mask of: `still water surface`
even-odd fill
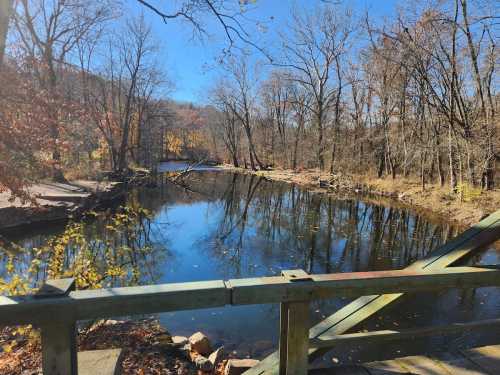
[[[341,199],[329,195],[314,193],[290,184],[269,181],[256,176],[236,174],[204,167],[188,176],[184,186],[173,185],[160,176],[156,187],[139,187],[129,193],[127,200],[139,204],[152,212],[152,219],[148,224],[148,239],[155,248],[154,255],[144,263],[145,273],[141,283],[162,283],[277,275],[283,270],[301,268],[310,273],[324,273],[395,269],[402,268],[427,254],[456,233],[457,229],[441,221],[418,215],[408,209],[368,203],[358,199]],[[242,355],[261,356],[269,352],[277,342],[279,307],[275,305],[258,305],[160,314],[160,321],[175,335],[189,335],[198,330],[204,331],[214,342]],[[468,291],[456,290],[407,296],[399,303],[385,310],[356,329],[398,329],[480,319],[497,318],[500,310],[500,294],[498,288],[483,288]],[[316,302],[312,306],[313,323],[320,321],[349,302],[346,298]],[[64,228],[52,228],[48,231],[26,231],[11,238],[27,247],[40,245],[51,234],[59,232]],[[500,252],[493,247],[468,260],[469,264],[499,264]],[[183,166],[176,164],[161,165],[160,171],[170,171]],[[92,235],[97,237],[100,231],[96,228]]]

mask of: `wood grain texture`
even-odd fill
[[[288,330],[286,350],[286,375],[303,375],[307,374],[308,368],[308,355],[309,341],[308,334],[310,325],[309,320],[309,302],[295,302],[288,304]]]

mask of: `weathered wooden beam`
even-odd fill
[[[411,292],[450,288],[493,286],[500,285],[500,270],[471,267],[452,267],[436,271],[429,271],[414,269],[366,272],[341,273],[333,274],[310,275],[311,281],[293,282],[282,276],[228,280],[232,290],[232,305],[290,302],[308,300],[327,299],[340,296],[354,297],[365,294],[407,292]]]
[[[287,348],[288,342],[288,327],[289,323],[288,319],[289,315],[289,303],[284,302],[280,304],[280,321],[279,342],[279,346],[278,350],[279,354],[279,375],[286,375]]]
[[[45,323],[41,328],[42,360],[43,373],[54,375],[77,375],[77,359],[76,336],[76,329],[75,322],[65,321],[61,319],[57,319],[50,323]]]
[[[280,375],[291,375],[306,374],[308,365],[308,350],[309,312],[309,302],[298,302],[292,303],[284,302],[280,304],[280,328],[279,351],[280,360],[279,371]],[[300,269],[296,270],[284,270],[281,274],[285,279],[294,282],[310,281],[311,277],[304,271]]]
[[[206,308],[222,306],[230,304],[230,293],[223,281],[213,281],[178,283],[144,286],[79,291],[71,292],[67,297],[47,298],[36,298],[32,296],[18,296],[14,297],[0,296],[0,326],[23,324],[42,324],[50,322],[64,312],[65,316],[70,317],[73,321],[105,317],[120,316]]]
[[[309,302],[294,302],[288,304],[288,326],[287,333],[286,356],[285,375],[306,375],[308,370],[308,358],[309,340],[308,336],[310,324],[309,321]],[[279,371],[282,371],[281,366]]]
[[[0,296],[0,325],[8,325],[51,322],[54,317],[62,313],[73,320],[82,320],[102,317],[119,316],[215,307],[230,304],[234,305],[308,301],[316,299],[325,299],[337,296],[354,296],[366,293],[399,292],[410,292],[442,288],[494,286],[500,284],[500,270],[471,267],[451,267],[440,271],[404,270],[311,275],[312,281],[293,282],[283,276],[242,279],[227,281],[214,281],[91,290],[71,292],[68,296],[45,298],[36,298],[32,296],[12,297]]]
[[[447,267],[477,250],[492,243],[500,238],[500,209],[435,250],[428,256],[410,265],[407,269],[442,268]],[[344,307],[310,329],[310,338],[320,337],[322,335],[336,335],[341,334],[351,329],[401,297],[403,293],[395,293],[391,294],[379,294],[363,296]],[[255,367],[247,371],[245,375],[278,374],[278,356],[276,351],[264,359]],[[310,349],[310,360],[325,354],[325,350],[317,349]]]
[[[357,333],[329,336],[325,335],[320,338],[310,339],[310,347],[318,349],[321,348],[330,348],[336,346],[344,348],[346,345],[350,347],[360,347],[368,345],[381,345],[389,342],[398,343],[398,346],[404,347],[408,340],[411,340],[428,337],[443,337],[450,334],[463,333],[469,333],[472,331],[476,334],[487,333],[500,328],[500,319],[491,319],[464,323],[455,323],[443,326],[432,326],[421,328],[403,330],[399,331],[393,330],[385,330]]]
[[[64,375],[77,375],[78,370],[77,365],[76,322],[71,314],[67,314],[66,310],[62,309],[50,319],[46,320],[41,327],[42,357],[43,374]],[[54,300],[66,298],[69,292],[75,290],[75,280],[71,278],[66,279],[58,279],[48,280],[44,283],[35,296],[35,298],[50,298]],[[37,315],[44,312],[37,311],[32,312]]]

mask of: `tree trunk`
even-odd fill
[[[298,123],[298,127],[296,133],[294,145],[293,156],[293,161],[292,166],[293,170],[297,170],[298,147],[300,137],[304,124],[304,120],[302,116],[299,119]]]
[[[453,151],[452,136],[452,126],[453,125],[449,124],[448,135],[448,148],[449,168],[450,188],[453,193],[456,189],[457,182],[456,179],[456,173],[454,159]]]
[[[323,145],[323,131],[322,114],[318,115],[318,144],[317,157],[319,165],[320,170],[323,170],[325,166],[324,158]]]
[[[13,0],[0,0],[0,68],[3,63],[7,37],[11,12],[12,12]]]

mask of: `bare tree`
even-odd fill
[[[232,109],[233,107],[228,104],[229,97],[225,91],[224,82],[220,80],[212,92],[212,101],[217,109],[218,110],[218,114],[215,125],[216,129],[218,129],[218,134],[223,141],[225,147],[229,153],[232,162],[235,167],[239,167],[239,162],[238,158],[241,140],[241,125],[238,118]]]
[[[300,142],[304,137],[304,131],[309,115],[309,110],[311,103],[311,94],[300,85],[294,84],[291,90],[291,95],[290,102],[292,110],[292,116],[295,128],[295,132],[292,155],[292,169],[296,170],[298,167],[298,162]]]
[[[49,96],[57,97],[58,68],[66,62],[66,57],[75,47],[79,40],[86,37],[95,26],[109,19],[111,15],[109,4],[100,1],[64,0],[41,0],[37,1],[19,0],[13,17],[15,27],[25,55],[33,69],[41,89],[46,91]],[[54,164],[54,180],[65,181],[60,167],[61,155],[59,144],[61,122],[57,117],[57,113],[49,113],[48,115],[52,120],[50,135],[53,142],[53,150],[52,157]]]
[[[283,33],[281,55],[265,73],[267,77],[256,96],[252,93],[252,143],[266,161],[270,158],[277,167],[325,167],[330,161],[330,173],[336,170],[358,173],[373,173],[379,177],[418,177],[423,190],[431,181],[443,186],[448,179],[451,192],[461,197],[477,187],[491,190],[495,181],[498,140],[498,95],[496,86],[498,51],[495,23],[498,19],[493,2],[486,0],[448,0],[432,2],[417,2],[415,7],[402,8],[395,19],[376,24],[367,17],[365,32],[370,44],[356,44],[355,32],[356,16],[349,20],[334,6],[319,7],[312,13],[294,13],[292,25]],[[235,84],[230,96],[234,109],[241,96]],[[348,52],[351,48],[358,52],[356,58]]]
[[[166,23],[171,21],[180,19],[186,21],[192,28],[194,34],[201,38],[210,35],[206,23],[207,19],[214,19],[217,25],[219,25],[226,37],[229,46],[222,51],[226,54],[230,54],[233,48],[242,49],[240,45],[249,46],[262,53],[271,61],[270,56],[262,46],[252,40],[251,32],[244,26],[250,21],[244,14],[252,2],[245,0],[240,1],[224,0],[184,0],[163,8],[154,5],[151,1],[143,0],[137,0],[138,2],[158,16]],[[256,23],[261,24],[262,20]]]
[[[224,65],[224,69],[228,74],[227,87],[224,93],[225,97],[225,104],[233,113],[237,118],[239,122],[242,126],[246,137],[248,149],[248,155],[252,169],[256,170],[258,168],[263,169],[264,165],[261,161],[257,153],[253,134],[254,128],[255,100],[255,90],[254,79],[251,75],[250,68],[246,57],[243,55],[236,58],[231,58],[226,61]]]
[[[140,132],[146,117],[151,114],[154,93],[164,82],[162,76],[158,70],[155,58],[156,46],[153,40],[150,27],[142,15],[137,18],[127,22],[123,31],[117,36],[108,42],[108,55],[106,65],[101,77],[94,80],[93,87],[90,91],[93,117],[95,123],[105,140],[109,149],[113,171],[119,175],[127,174],[128,167],[128,155],[132,152],[130,143],[133,127],[136,131],[136,141],[140,142]]]
[[[271,151],[273,160],[276,152],[275,141],[275,134],[277,134],[279,147],[277,151],[282,165],[286,166],[290,157],[288,153],[288,146],[290,118],[290,106],[292,90],[292,81],[287,72],[277,71],[272,71],[268,80],[264,82],[261,88],[262,105],[266,110],[267,116],[270,120],[272,125],[271,132]]]
[[[339,58],[345,51],[349,38],[352,34],[352,27],[349,21],[350,14],[348,12],[341,17],[333,7],[326,6],[319,9],[314,13],[308,13],[300,14],[297,10],[293,15],[293,21],[290,36],[283,36],[283,62],[276,65],[292,69],[295,80],[311,92],[313,100],[310,110],[314,113],[318,136],[317,145],[317,158],[320,169],[325,169],[325,157],[326,143],[325,134],[329,113],[335,103],[340,101],[340,86],[334,87],[333,82],[334,78],[332,75],[338,66],[337,72],[340,73],[340,67]]]

